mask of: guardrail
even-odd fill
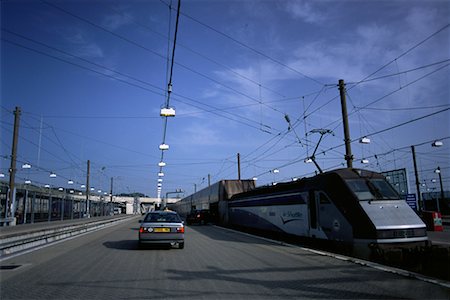
[[[128,220],[133,217],[127,215],[126,217],[114,218],[103,220],[92,220],[85,222],[73,224],[60,224],[60,226],[33,229],[32,226],[29,231],[25,232],[24,231],[7,233],[2,232],[0,240],[0,257],[6,257],[14,253],[43,245],[65,239],[88,232],[115,225]]]

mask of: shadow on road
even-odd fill
[[[123,240],[119,241],[108,241],[103,243],[104,246],[111,249],[135,251],[146,250],[167,250],[172,248],[171,244],[165,245],[167,244],[155,245],[149,245],[147,244],[139,245],[139,242],[136,240]]]

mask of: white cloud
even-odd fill
[[[123,13],[125,14],[119,14],[109,15],[103,18],[102,25],[110,30],[116,30],[119,28],[131,23],[133,21],[133,17],[129,14],[127,13]]]
[[[204,123],[200,124],[196,123],[183,128],[181,135],[176,138],[176,143],[184,146],[195,145],[196,147],[201,146],[214,146],[221,145],[224,143],[219,130],[214,130],[212,126],[208,126],[208,125]]]
[[[101,47],[95,42],[90,42],[91,38],[87,37],[87,35],[81,30],[77,28],[69,28],[65,30],[64,35],[65,40],[71,45],[71,49],[70,53],[85,58],[104,58],[104,53]]]
[[[319,23],[325,20],[325,15],[317,9],[312,7],[311,2],[307,1],[288,1],[285,8],[293,17],[298,18],[308,23]]]

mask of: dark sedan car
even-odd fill
[[[193,211],[187,216],[186,221],[188,225],[195,224],[206,224],[210,222],[211,220],[210,210],[196,210],[194,211]]]
[[[173,245],[177,244],[179,249],[184,249],[184,225],[180,217],[176,212],[170,211],[153,211],[146,214],[144,220],[140,220],[139,239],[139,244],[166,244]]]

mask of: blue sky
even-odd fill
[[[325,170],[343,167],[345,153],[338,81],[343,78],[346,83],[350,130],[355,167],[383,171],[406,168],[414,191],[411,145],[415,145],[420,178],[432,190],[438,187],[433,170],[440,165],[446,189],[450,186],[449,64],[450,60],[449,1],[194,1],[182,0],[173,72],[173,90],[169,106],[176,108],[176,117],[168,120],[166,143],[171,147],[164,155],[162,195],[180,188],[187,195],[207,185],[208,173],[213,181],[237,178],[237,153],[241,154],[241,178],[258,177],[257,185],[314,175],[315,165],[303,161],[312,154],[320,136],[312,129],[330,129],[334,134],[325,134],[316,153],[317,163]],[[138,1],[7,1],[1,1],[1,171],[7,179],[11,150],[14,107],[22,108],[18,161],[17,182],[31,180],[33,184],[67,187],[69,178],[79,185],[85,183],[87,159],[91,161],[91,186],[109,192],[110,177],[114,178],[114,193],[139,191],[155,198],[161,153],[158,148],[163,138],[164,119],[158,113],[166,100],[168,60],[172,52],[177,2],[168,0]],[[357,142],[364,135],[372,140],[367,146]],[[444,147],[430,147],[433,140],[443,140]],[[20,169],[23,163],[31,163],[32,169]],[[57,178],[49,178],[50,171],[57,173]],[[369,159],[369,164],[361,164],[363,158]],[[291,122],[291,131],[286,120],[286,114]]]

